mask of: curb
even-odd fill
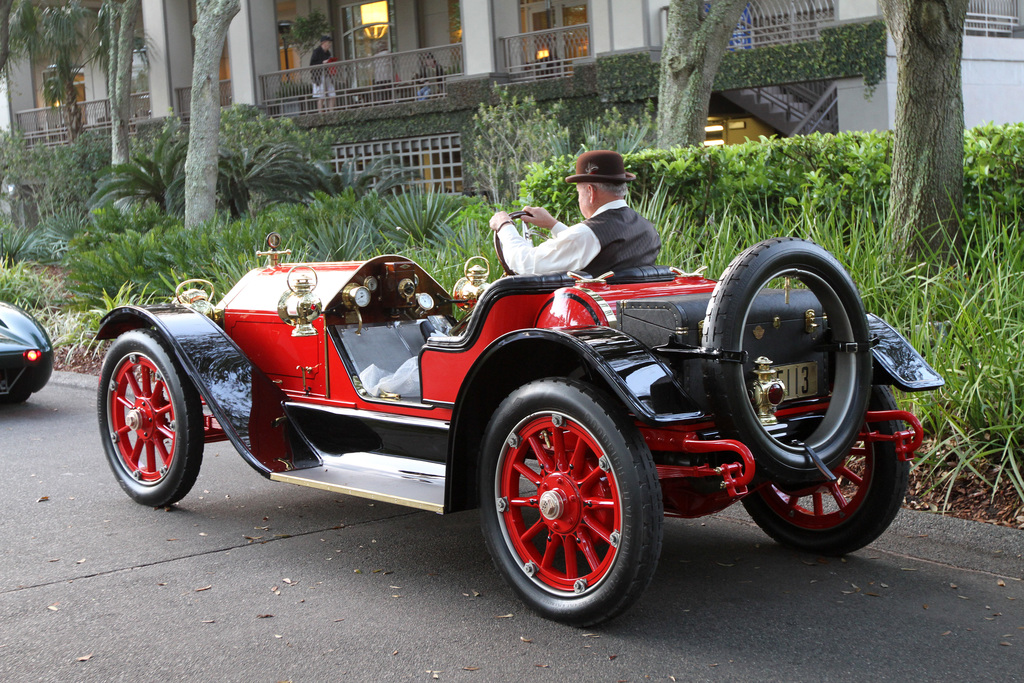
[[[85,374],[63,371],[54,371],[48,383],[64,386],[83,389],[95,390],[98,384],[99,379],[97,375]]]

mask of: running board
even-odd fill
[[[341,456],[324,456],[323,464],[312,468],[272,473],[270,479],[424,510],[440,514],[444,512],[445,486],[445,467],[444,463],[370,453],[351,453]]]

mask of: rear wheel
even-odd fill
[[[113,473],[124,490],[139,503],[154,506],[170,505],[184,497],[195,483],[201,464],[204,445],[201,402],[197,391],[155,333],[148,330],[134,330],[119,337],[108,351],[102,368],[98,393],[98,415],[105,453]]]
[[[801,550],[829,555],[840,555],[855,551],[872,542],[886,530],[900,509],[908,486],[909,463],[898,460],[892,443],[876,442],[872,444],[856,444],[843,461],[834,471],[839,480],[795,487],[784,487],[770,483],[743,500],[745,508],[757,524],[776,541]],[[888,387],[875,386],[872,392],[870,410],[896,410],[897,406]],[[885,434],[893,434],[900,426],[895,422],[873,423],[871,427]]]
[[[647,446],[625,411],[587,384],[559,379],[538,380],[516,390],[501,404],[489,423],[484,437],[480,475],[482,525],[486,544],[498,569],[524,602],[547,618],[575,625],[589,625],[608,620],[627,609],[642,594],[654,573],[661,548],[663,511],[657,474]]]

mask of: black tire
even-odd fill
[[[27,376],[22,376],[19,380],[6,394],[0,395],[0,404],[15,404],[22,403],[28,400],[32,393]]]
[[[589,385],[569,380],[549,378],[523,385],[506,398],[493,415],[484,436],[479,479],[483,536],[497,569],[526,604],[548,619],[584,627],[610,619],[634,604],[651,580],[661,551],[663,514],[660,486],[648,447],[624,409]]]
[[[800,444],[777,439],[761,424],[748,393],[747,383],[752,374],[754,358],[748,358],[746,363],[706,360],[703,365],[705,387],[719,428],[724,438],[739,439],[751,449],[759,471],[774,480],[798,483],[817,480],[820,472],[802,444],[811,447],[827,467],[831,468],[845,457],[857,436],[870,394],[872,371],[868,325],[858,290],[847,273],[834,257],[821,247],[811,242],[793,238],[779,238],[762,242],[742,252],[729,266],[718,283],[709,302],[703,336],[704,347],[730,351],[744,351],[746,342],[745,325],[756,295],[772,280],[782,278],[798,280],[814,293],[821,304],[834,340],[846,342],[861,342],[857,352],[833,352],[830,366],[833,370],[831,400],[825,415],[813,431]]]
[[[860,549],[873,541],[886,530],[898,512],[906,494],[909,472],[909,463],[898,460],[894,447],[889,442],[876,442],[863,448],[857,446],[835,472],[840,479],[832,488],[826,483],[807,486],[799,490],[788,490],[769,484],[742,500],[745,508],[754,520],[767,534],[780,543],[800,550],[827,555],[842,555]],[[897,406],[888,387],[876,386],[872,392],[870,410],[895,410]],[[900,426],[893,422],[873,423],[872,428],[884,434],[893,434]],[[839,494],[845,502],[845,509],[838,506]]]
[[[141,504],[160,507],[173,504],[186,495],[195,483],[201,466],[204,445],[202,409],[199,394],[164,343],[153,331],[139,329],[122,334],[111,346],[104,360],[98,390],[98,417],[105,455],[116,479],[128,495]]]

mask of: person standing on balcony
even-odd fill
[[[375,101],[383,101],[389,99],[387,91],[391,86],[394,78],[389,48],[386,40],[379,40],[377,47],[372,64],[373,64]]]
[[[542,274],[581,270],[595,276],[629,267],[654,265],[661,247],[660,238],[655,226],[629,207],[625,200],[627,186],[636,176],[625,171],[623,157],[615,151],[596,150],[583,153],[576,161],[576,173],[564,180],[577,185],[578,203],[585,220],[570,227],[557,220],[545,208],[525,206],[522,221],[550,231],[551,238],[536,246],[520,235],[507,212],[499,211],[489,221],[490,228],[498,235],[506,263],[516,274]]]
[[[314,98],[317,102],[317,108],[319,112],[333,108],[336,92],[334,84],[328,69],[324,67],[313,70],[311,76]],[[336,61],[331,52],[332,38],[327,35],[322,35],[319,45],[313,51],[310,59],[309,66],[318,67]]]

